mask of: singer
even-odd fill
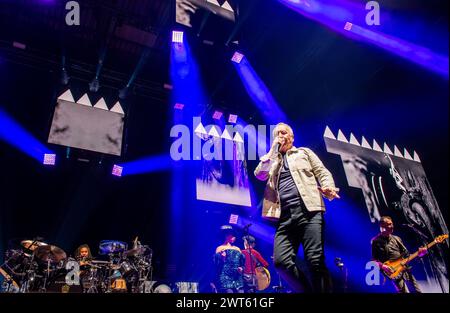
[[[297,148],[293,146],[294,136],[292,128],[284,123],[278,123],[273,131],[274,140],[270,150],[266,155],[262,156],[254,174],[260,180],[268,182],[264,193],[263,217],[278,221],[274,242],[274,265],[281,276],[290,286],[294,292],[331,292],[331,280],[325,264],[323,235],[324,231],[324,220],[323,215],[325,208],[322,195],[331,201],[335,198],[339,198],[332,175],[313,151],[307,148]],[[295,262],[300,244],[303,246],[304,254],[312,275],[312,286]],[[317,180],[321,184],[318,187]]]

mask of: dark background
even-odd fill
[[[173,108],[169,91],[163,87],[169,79],[170,32],[174,24],[174,6],[172,2],[160,0],[125,1],[81,1],[81,26],[68,27],[64,23],[64,1],[21,0],[0,2],[0,106],[25,129],[42,142],[46,143],[57,95],[68,88],[60,83],[62,56],[66,56],[66,67],[71,78],[69,85],[76,101],[84,93],[95,74],[99,51],[107,47],[105,62],[100,77],[101,90],[96,94],[90,94],[93,103],[103,95],[110,108],[118,99],[118,91],[124,87],[144,51],[148,55],[123,104],[127,113],[124,151],[120,159],[73,150],[68,159],[64,147],[47,145],[58,154],[57,167],[47,167],[5,143],[0,141],[0,249],[3,253],[11,239],[40,236],[71,254],[80,243],[88,243],[96,254],[99,240],[114,239],[130,242],[136,236],[154,250],[155,275],[164,279],[187,279],[207,281],[213,249],[220,243],[217,233],[218,227],[228,221],[229,213],[249,214],[245,208],[194,201],[194,175],[185,174],[175,196],[170,171],[116,178],[110,174],[112,164],[154,155],[167,154],[172,141],[169,137]],[[249,61],[294,125],[297,146],[308,146],[314,149],[333,173],[346,203],[351,202],[353,192],[348,190],[340,161],[336,156],[326,153],[322,137],[326,124],[335,132],[340,128],[347,136],[351,131],[359,138],[363,135],[368,139],[418,152],[444,217],[448,219],[448,79],[373,46],[346,38],[288,9],[276,1],[241,1],[241,23],[236,36]],[[188,36],[190,44],[198,63],[208,104],[237,114],[251,124],[264,124],[229,60],[233,50],[218,39],[214,46],[205,45],[193,34]],[[448,56],[448,1],[380,1],[381,8],[396,16],[398,36]],[[153,34],[155,39],[150,48],[116,37],[112,30],[123,22]],[[331,229],[341,228],[342,241],[350,242],[358,234],[350,224],[330,219]],[[249,174],[254,188],[253,200],[255,209],[260,205],[264,185]],[[271,243],[261,242],[259,247],[269,260]],[[171,206],[174,197],[182,199],[183,205],[175,212]],[[366,212],[358,198],[350,210]],[[26,50],[12,48],[12,41],[27,43]],[[89,158],[89,163],[77,161],[77,155]],[[173,229],[174,220],[183,221],[179,229]],[[369,225],[368,233],[376,234],[377,226]],[[256,166],[256,162],[249,162],[250,174]],[[366,254],[354,257],[370,258],[368,247]],[[258,221],[258,212],[251,217]]]

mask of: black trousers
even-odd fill
[[[331,277],[325,264],[324,247],[324,223],[323,212],[311,212],[307,211],[303,204],[293,208],[283,208],[275,236],[274,247],[274,264],[281,277],[284,279],[294,292],[321,292],[319,293],[331,292]],[[309,281],[306,276],[298,267],[296,263],[296,258],[300,245],[302,245],[305,258],[311,273],[312,285]]]

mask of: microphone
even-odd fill
[[[251,225],[252,227],[252,223],[247,224],[244,228],[246,231]]]
[[[343,263],[341,258],[339,257],[337,257],[336,256],[335,261],[336,266],[340,268],[344,266],[344,263]]]

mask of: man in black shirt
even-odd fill
[[[383,272],[388,274],[392,273],[391,268],[383,263],[387,261],[399,260],[397,259],[408,257],[409,253],[407,249],[400,238],[400,237],[393,235],[394,225],[392,219],[388,216],[382,216],[380,219],[380,234],[373,238],[371,242],[372,248],[372,258],[378,265]],[[410,293],[410,288],[417,293],[421,293],[420,288],[415,278],[409,268],[402,273],[398,279],[392,280],[395,287],[398,293]],[[425,255],[427,251],[425,247],[419,248],[419,256]]]
[[[260,162],[255,170],[255,175],[258,179],[267,181],[263,205],[263,217],[278,220],[278,224],[274,241],[274,264],[281,276],[290,286],[294,292],[331,292],[331,279],[325,263],[324,244],[324,217],[325,206],[322,196],[326,197],[330,201],[339,197],[332,175],[313,151],[308,148],[302,147],[298,148],[293,146],[294,136],[292,128],[288,124],[278,123],[273,132],[274,140],[271,149],[265,156],[261,157]],[[297,252],[302,244],[306,262],[311,272],[312,288],[305,276],[296,263]]]

